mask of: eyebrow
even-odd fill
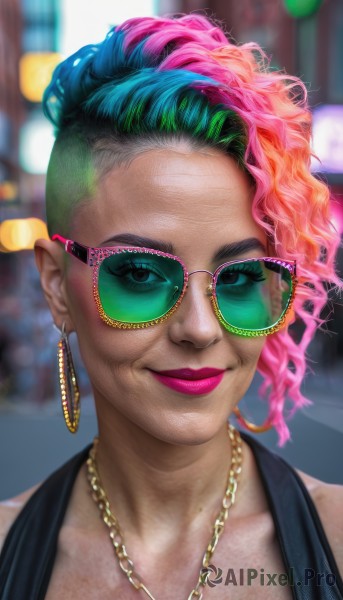
[[[107,245],[114,242],[117,244],[123,244],[131,246],[150,248],[152,249],[161,251],[168,254],[175,254],[174,248],[172,244],[164,241],[140,236],[133,234],[127,233],[123,233],[113,236],[105,241],[100,245]]]
[[[108,243],[123,244],[131,246],[149,248],[169,254],[176,254],[173,244],[161,240],[144,237],[129,233],[122,233],[111,237],[102,242],[101,247],[110,244]],[[248,252],[254,250],[266,252],[266,249],[263,243],[257,238],[253,237],[223,245],[214,255],[214,261],[229,260],[234,257]]]
[[[230,243],[223,246],[217,251],[214,257],[214,261],[228,260],[238,255],[247,253],[253,250],[266,253],[266,248],[264,244],[257,238],[252,237],[239,241]]]

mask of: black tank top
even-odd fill
[[[288,573],[292,584],[290,590],[294,600],[343,600],[343,582],[339,574],[338,568],[315,507],[307,491],[297,473],[283,459],[269,451],[248,435],[241,434],[252,449],[271,511],[286,573]],[[57,551],[58,534],[62,524],[75,479],[91,448],[87,447],[50,476],[31,497],[13,524],[6,538],[0,558],[0,600],[43,600],[46,595]]]

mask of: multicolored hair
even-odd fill
[[[86,155],[99,177],[110,168],[146,149],[185,139],[195,147],[210,144],[233,156],[254,182],[253,217],[266,232],[275,255],[297,261],[299,282],[292,321],[301,320],[303,333],[299,342],[288,327],[268,337],[257,368],[264,378],[261,392],[269,399],[269,420],[278,431],[280,445],[290,437],[285,420],[286,399],[291,413],[310,402],[301,394],[301,385],[306,369],[306,351],[317,327],[322,324],[321,311],[327,300],[327,284],[342,285],[335,274],[334,261],[340,238],[330,222],[329,189],[310,173],[311,115],[307,105],[306,88],[299,79],[269,69],[265,55],[256,44],[250,43],[239,46],[230,43],[222,30],[203,16],[193,14],[175,18],[141,18],[131,19],[112,29],[102,43],[86,46],[58,66],[44,96],[44,111],[56,127],[57,137],[48,172],[47,185],[47,209],[50,234],[62,226],[65,210],[75,209],[75,203],[91,195],[92,182],[85,183],[84,172],[78,193],[69,195],[68,206],[61,208],[66,195],[57,191],[56,176],[61,185],[62,154],[66,155],[65,168],[73,152]]]

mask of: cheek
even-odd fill
[[[236,336],[236,340],[232,342],[243,366],[255,368],[259,359],[261,353],[265,344],[266,338],[264,337],[245,338]]]
[[[66,285],[69,304],[69,309],[76,328],[77,328],[80,321],[85,321],[90,324],[99,316],[93,295],[92,269],[80,263],[80,269],[70,267],[70,268],[67,274]]]
[[[90,269],[90,273],[80,274],[71,271],[68,275],[68,294],[70,311],[78,338],[81,355],[87,369],[93,371],[97,368],[109,368],[113,371],[121,366],[141,362],[149,349],[157,343],[158,332],[157,328],[150,328],[138,330],[124,330],[107,325],[100,317],[93,294],[92,274]]]

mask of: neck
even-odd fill
[[[116,419],[103,418],[103,413],[99,417],[99,443],[97,455],[97,461],[100,477],[114,513],[125,530],[134,531],[142,538],[151,538],[151,531],[161,526],[161,515],[165,527],[179,528],[180,532],[191,523],[212,520],[218,512],[225,492],[231,459],[231,444],[225,424],[210,441],[194,445],[186,445],[174,444],[157,439],[116,413]]]

